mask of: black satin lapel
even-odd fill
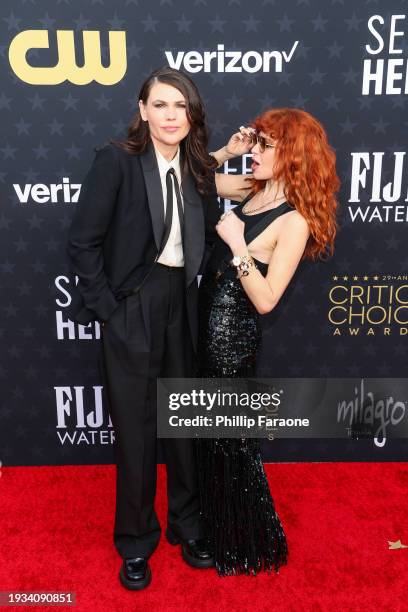
[[[202,200],[196,189],[194,181],[190,173],[183,178],[182,185],[182,190],[184,205],[184,229],[185,233],[184,240],[184,251],[186,278],[186,286],[190,285],[198,273],[204,252],[205,242],[205,225]]]
[[[152,222],[154,236],[157,249],[160,249],[161,240],[164,229],[164,206],[163,195],[160,176],[155,152],[153,144],[149,142],[145,150],[140,156],[141,163],[145,181],[149,206]]]

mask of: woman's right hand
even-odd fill
[[[252,133],[254,132],[253,128],[241,126],[238,132],[234,133],[229,140],[225,147],[227,154],[233,157],[244,155],[250,151],[254,144]]]

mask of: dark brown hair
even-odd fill
[[[180,144],[181,151],[184,161],[181,170],[183,175],[189,170],[194,178],[198,192],[204,196],[209,194],[214,183],[214,161],[207,153],[208,139],[208,133],[204,105],[197,88],[193,81],[184,72],[168,67],[163,67],[153,71],[142,85],[137,99],[146,104],[151,88],[157,81],[174,87],[181,92],[186,101],[186,113],[190,126],[190,131]],[[131,154],[139,154],[143,152],[151,138],[148,122],[143,121],[138,108],[128,127],[127,138],[123,141],[116,141],[110,140],[110,142],[118,145]]]

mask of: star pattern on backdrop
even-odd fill
[[[364,46],[371,41],[367,27],[368,18],[381,8],[376,0],[352,6],[342,0],[326,2],[267,0],[249,5],[239,0],[229,0],[216,6],[207,0],[189,2],[130,0],[118,4],[108,0],[94,0],[82,5],[66,0],[40,7],[34,0],[6,2],[1,21],[3,32],[0,56],[4,68],[0,97],[3,138],[0,145],[2,204],[0,212],[0,285],[2,293],[0,337],[5,348],[0,356],[1,401],[0,412],[1,459],[4,464],[50,462],[113,462],[110,446],[77,447],[60,445],[55,434],[55,386],[96,385],[101,383],[97,363],[99,340],[57,340],[56,327],[57,298],[62,299],[54,280],[67,273],[66,238],[76,205],[71,202],[21,202],[14,186],[61,184],[63,177],[80,184],[93,159],[94,148],[111,138],[124,139],[136,106],[140,83],[155,68],[166,64],[165,51],[213,51],[222,43],[226,51],[290,51],[295,41],[299,41],[290,62],[283,62],[282,72],[198,72],[191,75],[204,98],[211,137],[209,150],[221,147],[239,126],[250,122],[257,114],[271,107],[296,106],[312,113],[324,124],[337,155],[338,172],[343,184],[339,193],[339,229],[333,258],[324,264],[303,261],[276,311],[264,317],[264,344],[258,372],[266,376],[320,377],[405,376],[407,347],[404,337],[335,337],[327,319],[332,275],[347,276],[346,284],[379,282],[381,272],[407,273],[408,262],[404,223],[352,223],[348,214],[352,151],[385,151],[383,181],[394,180],[393,151],[404,150],[406,96],[362,96],[362,60],[368,57]],[[52,64],[56,49],[55,29],[72,29],[79,48],[83,29],[100,30],[103,65],[109,64],[108,30],[126,30],[127,71],[121,82],[109,88],[95,83],[80,87],[67,82],[51,87],[26,85],[13,73],[8,62],[8,48],[15,35],[29,27],[50,30],[50,50],[31,49],[26,58],[34,65]],[[295,440],[286,448],[287,457],[325,455],[332,444],[324,440],[314,444]],[[358,457],[358,441],[349,440],[338,445],[339,455]],[[405,452],[402,440],[393,440],[391,455]],[[395,1],[388,4],[386,17],[401,10]],[[242,171],[241,159],[228,162],[231,170]],[[369,188],[362,196],[363,204],[369,203]]]

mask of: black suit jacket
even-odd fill
[[[139,284],[153,264],[159,249],[164,226],[164,204],[158,165],[152,141],[141,155],[131,155],[115,144],[107,144],[98,149],[92,164],[84,180],[68,236],[67,250],[70,273],[79,277],[78,286],[71,282],[73,299],[69,312],[69,317],[86,326],[92,320],[107,321],[126,292]],[[186,288],[189,317],[195,347],[197,327],[196,315],[197,275],[201,270],[207,249],[211,248],[216,236],[215,225],[221,213],[214,182],[212,194],[206,198],[201,197],[197,191],[192,177],[189,173],[181,179],[184,202],[184,247]]]

